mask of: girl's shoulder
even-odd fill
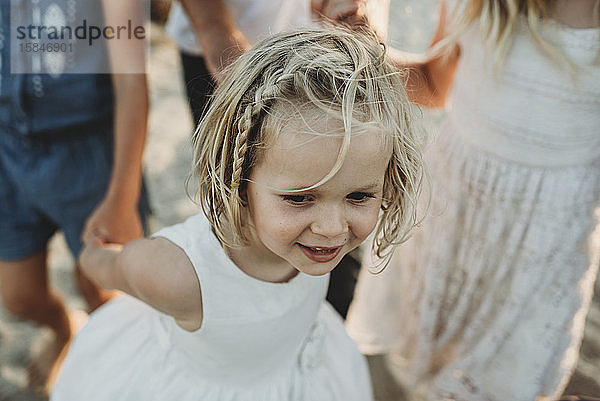
[[[172,225],[164,227],[152,235],[153,238],[161,237],[166,238],[172,242],[185,250],[190,245],[199,241],[206,242],[211,234],[211,227],[209,222],[202,212],[189,217],[182,222]]]
[[[201,212],[191,216],[182,222],[161,229],[151,236],[155,239],[160,239],[170,244],[171,247],[177,249],[191,267],[195,275],[195,279],[203,283],[207,283],[215,275],[219,276],[229,270],[227,267],[232,263],[220,243],[213,231],[212,226],[205,215]]]
[[[201,212],[188,218],[180,223],[162,228],[151,237],[156,238],[164,238],[182,250],[185,255],[189,260],[199,278],[209,275],[215,266],[226,265],[231,263],[228,257],[225,253],[221,244],[214,233],[212,226],[204,214]]]

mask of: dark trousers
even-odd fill
[[[215,82],[207,68],[203,57],[190,55],[180,51],[182,65],[184,82],[189,105],[195,127],[199,122],[205,113],[211,96],[216,86]]]

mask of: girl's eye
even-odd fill
[[[283,200],[295,205],[302,205],[307,203],[311,200],[309,196],[305,195],[283,195]]]
[[[347,194],[347,199],[348,199],[355,203],[363,203],[371,199],[375,198],[375,195],[371,193],[360,192],[356,192],[348,195]]]

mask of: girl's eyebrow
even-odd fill
[[[365,192],[372,191],[380,189],[381,185],[381,183],[375,182],[359,188],[352,192]]]
[[[382,184],[375,182],[354,189],[350,192],[367,192],[377,190],[379,190]],[[315,184],[306,185],[298,186],[292,188],[282,189],[275,189],[283,192],[294,192],[296,193],[304,191],[306,187],[307,188]],[[319,192],[319,187],[310,189],[310,191]]]

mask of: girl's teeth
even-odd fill
[[[335,249],[327,249],[316,247],[312,247],[314,248],[310,248],[313,252],[324,253],[329,253],[335,251]]]

